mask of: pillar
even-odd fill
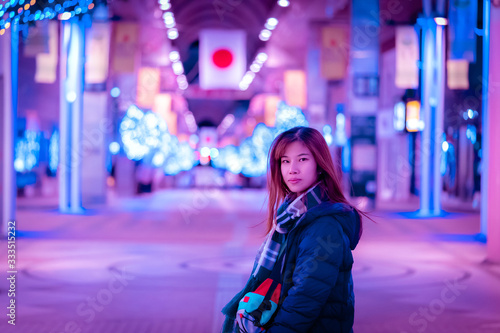
[[[107,178],[106,160],[109,142],[108,138],[112,134],[113,124],[108,114],[108,95],[106,83],[108,76],[109,51],[111,28],[109,22],[102,20],[98,20],[94,15],[94,21],[86,33],[86,54],[85,77],[84,108],[82,125],[83,129],[83,136],[82,147],[83,151],[82,170],[82,205],[86,208],[91,208],[95,205],[101,205],[105,203],[107,190],[106,182]],[[99,5],[99,10],[107,12],[106,7]]]
[[[379,0],[353,0],[351,14],[351,43],[348,88],[348,98],[349,102],[346,113],[351,129],[350,133],[351,163],[350,178],[354,196],[371,198],[365,202],[370,205],[374,204],[376,192],[377,166],[376,121],[379,104],[379,66],[380,44]]]
[[[487,233],[487,256],[489,261],[500,263],[500,174],[497,169],[500,164],[500,133],[498,129],[500,125],[500,113],[498,107],[500,100],[500,94],[498,82],[500,82],[500,63],[496,60],[500,47],[500,5],[492,5],[490,0],[484,0],[483,70],[483,99],[482,122],[482,163],[481,186],[481,233]]]
[[[1,186],[2,185],[1,229],[0,233],[7,236],[8,222],[15,220],[17,190],[16,185],[16,173],[14,169],[14,157],[16,130],[17,111],[18,75],[18,61],[19,35],[18,24],[13,22],[11,28],[6,30],[6,32],[0,40],[2,42],[3,62],[3,101],[2,120],[3,124],[2,145],[2,151],[3,155],[1,160],[2,176]]]
[[[62,27],[61,31],[60,66],[61,83],[60,90],[60,152],[59,185],[59,207],[61,212],[70,213],[82,213],[81,175],[82,161],[82,127],[84,75],[84,62],[85,36],[83,24],[77,16],[69,20],[61,22]]]
[[[435,16],[440,17],[444,16],[444,1],[424,0],[424,17],[419,21],[422,27],[422,49],[423,57],[421,103],[421,110],[425,126],[422,132],[421,141],[421,158],[420,205],[419,216],[439,216],[441,212],[441,202],[442,180],[440,172],[440,163],[441,163],[444,105],[445,43],[445,27],[436,23]]]

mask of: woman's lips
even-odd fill
[[[292,179],[288,181],[288,182],[292,184],[296,184],[302,180],[300,179]]]

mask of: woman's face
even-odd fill
[[[318,177],[317,170],[317,164],[310,150],[301,142],[296,141],[291,143],[286,147],[284,155],[281,158],[281,173],[284,180],[290,191],[295,192],[300,195],[302,193],[306,191],[316,182]]]

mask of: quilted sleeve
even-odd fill
[[[288,294],[276,316],[273,325],[269,328],[268,333],[292,333],[307,332],[313,325],[327,301],[329,295],[336,282],[345,249],[343,241],[341,226],[337,223],[332,223],[332,217],[325,216],[315,221],[303,231],[305,233],[299,245],[296,265],[292,277],[293,286],[289,290]]]

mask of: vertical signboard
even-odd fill
[[[376,137],[376,116],[351,116],[351,170],[352,196],[358,196],[374,198],[376,191],[376,172],[377,160]]]

